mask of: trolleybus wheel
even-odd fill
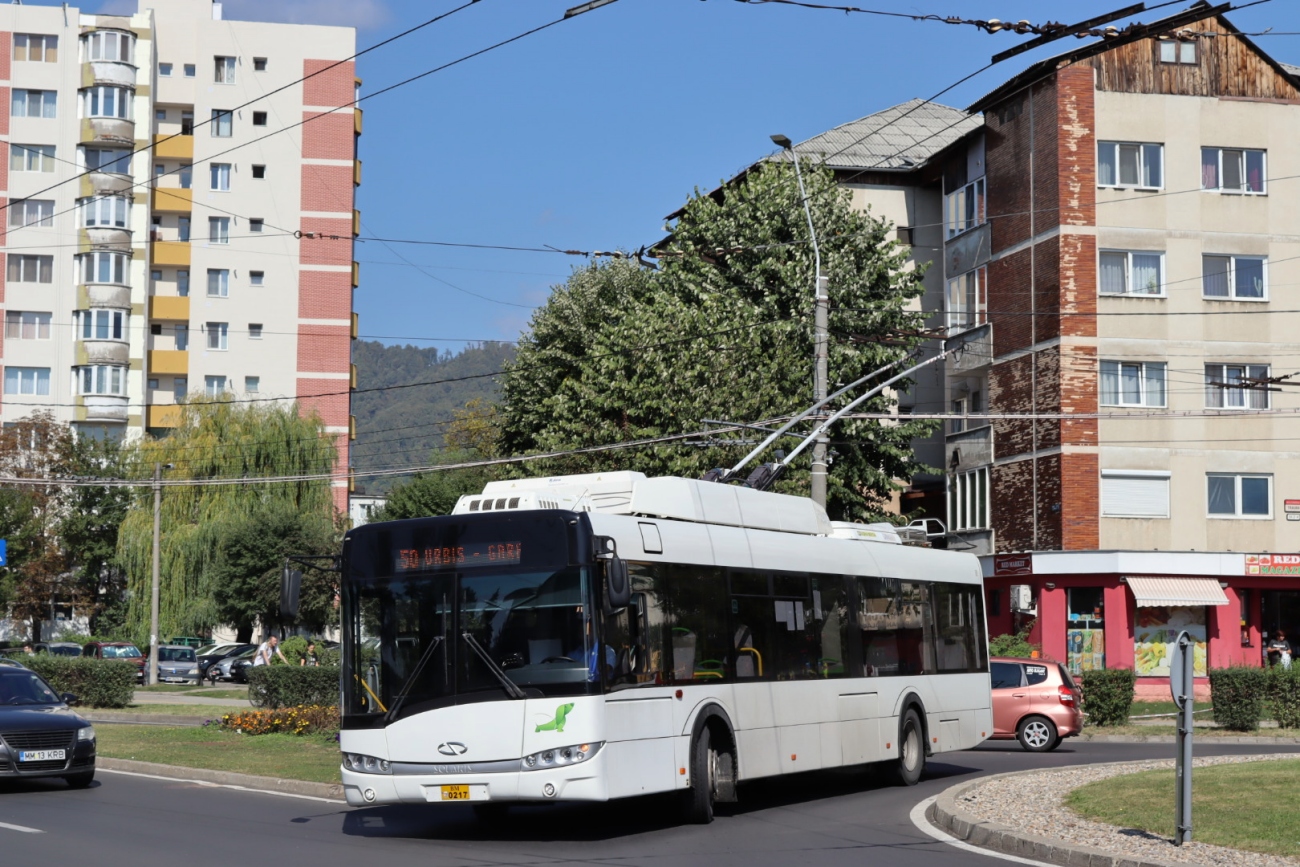
[[[898,757],[892,773],[899,784],[906,786],[917,785],[924,770],[926,757],[924,738],[919,716],[914,708],[908,708],[900,719],[899,732]]]
[[[700,730],[692,745],[690,757],[690,788],[682,793],[683,818],[690,824],[707,824],[713,821],[718,782],[718,770],[719,754],[711,745],[710,727],[706,726]]]

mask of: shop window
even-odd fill
[[[1104,593],[1101,587],[1069,588],[1067,592],[1067,664],[1071,674],[1080,674],[1085,671],[1104,668]]]
[[[1168,677],[1170,660],[1176,647],[1175,643],[1180,632],[1186,630],[1195,643],[1194,656],[1194,675],[1200,677],[1206,676],[1207,642],[1205,606],[1191,607],[1139,606],[1137,610],[1136,623],[1134,630],[1135,658],[1134,672],[1138,676]]]

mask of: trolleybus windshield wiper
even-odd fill
[[[436,649],[444,640],[444,636],[438,635],[431,642],[418,661],[410,676],[406,679],[398,693],[394,698],[392,707],[386,712],[385,723],[390,722],[395,718],[410,690],[417,681],[423,669]]]
[[[523,699],[527,696],[522,689],[510,679],[502,669],[495,663],[487,652],[470,633],[465,632],[461,635],[466,642],[484,662],[501,683],[512,699]]]

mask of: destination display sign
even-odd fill
[[[433,571],[494,566],[518,565],[522,559],[522,541],[481,542],[463,545],[397,549],[394,564],[394,574],[416,571]]]

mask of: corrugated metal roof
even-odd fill
[[[1228,600],[1217,580],[1212,578],[1128,576],[1126,580],[1133,593],[1138,607],[1189,606],[1209,606],[1228,605]]]
[[[832,168],[851,169],[910,170],[922,165],[942,150],[968,133],[982,126],[982,117],[948,106],[922,100],[918,98],[844,124],[794,145],[800,157],[823,162]],[[772,158],[785,159],[783,151]]]

